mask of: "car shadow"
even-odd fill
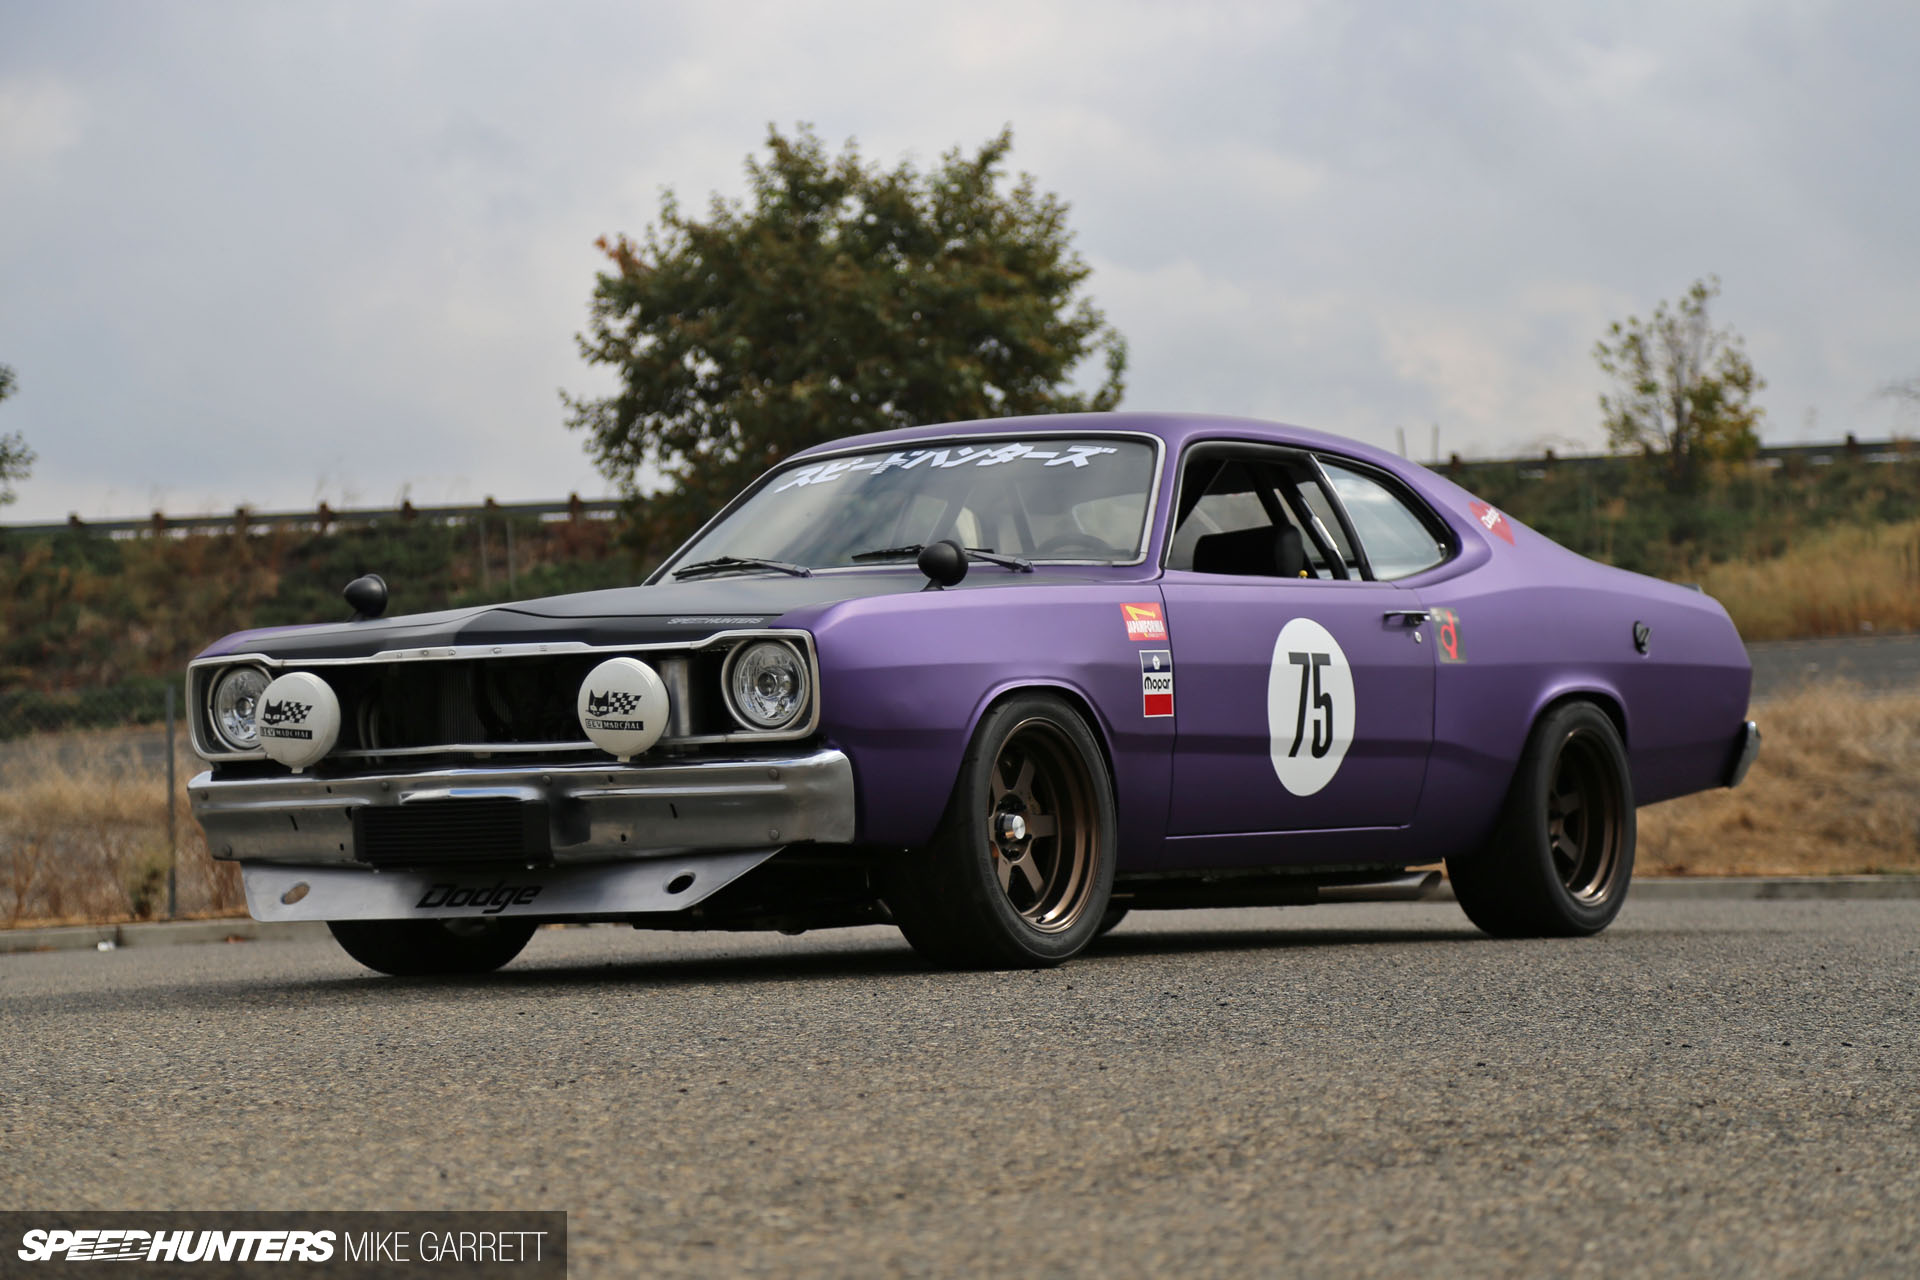
[[[488,975],[398,978],[367,971],[322,976],[230,978],[171,986],[11,998],[7,1006],[13,1015],[225,1010],[248,1006],[278,1007],[290,999],[358,1005],[376,991],[409,1003],[415,998],[436,1004],[448,993],[507,995],[581,988],[664,990],[709,987],[804,985],[850,979],[889,980],[930,988],[1000,975],[985,971],[947,971],[928,966],[897,935],[889,941],[877,933],[843,945],[743,954],[672,956],[654,954],[559,958],[544,962],[536,955]],[[1119,965],[1155,955],[1190,955],[1313,950],[1328,947],[1452,944],[1488,940],[1471,928],[1345,928],[1279,926],[1268,928],[1120,930],[1101,938],[1058,972],[1094,965]]]
[[[1183,931],[1163,930],[1129,932],[1123,929],[1097,940],[1085,955],[1132,955],[1308,949],[1341,946],[1359,946],[1414,943],[1419,944],[1487,941],[1486,936],[1470,926],[1451,928],[1365,928],[1293,927],[1221,929]]]

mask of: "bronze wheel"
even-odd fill
[[[1053,695],[1032,693],[1007,697],[984,714],[964,758],[945,817],[933,843],[882,864],[882,895],[894,919],[915,949],[936,964],[953,967],[1034,967],[1058,963],[1078,952],[1094,937],[1107,909],[1113,882],[1116,843],[1113,792],[1103,753],[1087,724],[1069,705]]]
[[[1595,934],[1608,926],[1625,902],[1633,866],[1636,826],[1629,760],[1617,726],[1601,708],[1587,701],[1570,701],[1549,709],[1534,726],[1516,769],[1499,822],[1488,845],[1464,857],[1448,859],[1448,873],[1459,904],[1473,922],[1488,933],[1508,937]]]
[[[1622,786],[1606,744],[1590,728],[1571,730],[1560,742],[1547,804],[1548,841],[1559,881],[1573,900],[1588,905],[1598,904],[1611,889],[1622,842]]]
[[[1093,886],[1093,866],[1097,850],[1091,777],[1074,744],[1051,718],[1037,717],[1017,724],[1002,742],[990,775],[987,818],[988,854],[1001,890],[1011,907],[1034,929],[1052,934],[1070,929],[1083,917]]]

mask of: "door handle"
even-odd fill
[[[1402,620],[1415,627],[1430,620],[1431,611],[1424,609],[1386,611],[1384,615],[1384,621],[1391,622]]]

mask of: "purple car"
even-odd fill
[[[352,622],[227,636],[190,665],[193,741],[211,766],[190,788],[214,855],[241,863],[250,910],[260,920],[324,920],[353,957],[388,974],[480,972],[509,962],[542,920],[598,920],[669,929],[786,929],[893,922],[928,961],[951,966],[1039,966],[1066,960],[1131,909],[1285,904],[1410,894],[1445,870],[1468,917],[1492,935],[1583,935],[1603,930],[1623,905],[1634,861],[1636,805],[1739,782],[1758,750],[1747,657],[1725,610],[1703,594],[1579,558],[1424,468],[1358,443],[1298,428],[1227,418],[1113,413],[990,421],[873,434],[807,450],[758,480],[638,587],[389,619],[379,578],[349,584]]]

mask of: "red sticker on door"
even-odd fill
[[[1439,647],[1438,656],[1441,663],[1461,663],[1466,661],[1462,638],[1460,618],[1456,611],[1444,608],[1436,608],[1430,611],[1435,627],[1436,640]]]
[[[1510,523],[1500,512],[1482,501],[1475,500],[1470,505],[1470,511],[1476,521],[1487,531],[1501,538],[1510,545],[1514,544],[1515,540]]]
[[[1154,603],[1137,604],[1127,603],[1120,606],[1122,612],[1128,638],[1136,642],[1167,641],[1168,635],[1160,604]]]
[[[1143,716],[1147,718],[1170,717],[1174,714],[1173,666],[1171,652],[1167,650],[1147,650],[1140,653],[1143,699]]]

